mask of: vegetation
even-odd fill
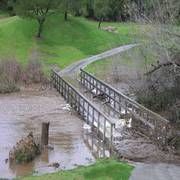
[[[114,69],[116,66],[117,70],[119,67],[126,67],[133,70],[133,69],[137,69],[137,71],[141,72],[139,71],[145,72],[146,69],[151,66],[151,64],[155,62],[155,55],[150,51],[144,47],[144,49],[142,49],[142,46],[137,46],[139,47],[134,47],[134,48],[128,51],[122,53],[118,55],[113,56],[109,58],[94,62],[86,67],[86,70],[91,73],[97,76],[107,78],[110,74]],[[142,54],[146,54],[146,58],[143,57]],[[115,75],[118,76],[118,74]]]
[[[37,177],[33,176],[22,178],[24,180],[36,180],[34,179],[42,180],[40,179],[44,180],[48,179],[55,180],[59,179],[64,180],[80,179],[83,180],[92,180],[97,179],[102,180],[100,179],[107,180],[109,179],[114,180],[120,180],[120,179],[124,180],[128,180],[133,169],[133,167],[125,163],[121,163],[114,160],[99,160],[96,164],[86,167],[80,167],[76,169],[68,171],[61,171],[57,173],[45,175]]]
[[[165,117],[173,123],[180,123],[180,109],[179,111],[180,104],[179,83],[180,63],[179,54],[180,50],[179,43],[179,27],[170,25],[156,25],[155,26],[151,25],[151,30],[146,32],[145,40],[143,41],[143,45],[119,56],[109,58],[109,59],[96,62],[88,66],[87,70],[105,79],[112,79],[110,82],[119,84],[121,81],[125,82],[125,80],[122,80],[123,75],[123,71],[122,66],[125,69],[131,69],[131,71],[125,79],[130,78],[126,82],[129,86],[135,95],[137,99],[136,100],[148,108],[160,114]],[[130,77],[134,70],[139,76],[135,80]]]
[[[78,17],[79,18],[72,17],[68,22],[64,22],[64,17],[60,13],[54,14],[48,17],[45,23],[43,35],[43,39],[37,40],[34,36],[36,29],[37,25],[35,20],[30,20],[22,19],[18,17],[13,17],[0,20],[0,41],[2,45],[0,51],[1,58],[9,57],[14,57],[23,64],[27,64],[27,60],[29,56],[31,56],[32,52],[36,52],[37,56],[37,59],[42,60],[46,64],[54,64],[62,68],[76,61],[91,55],[97,54],[110,48],[116,47],[116,46],[135,42],[134,41],[135,33],[139,33],[137,28],[138,26],[130,23],[126,24],[119,24],[119,29],[119,33],[117,34],[106,32],[102,30],[98,30],[96,26],[96,22],[92,21],[87,21],[86,19]],[[118,26],[114,23],[107,23],[103,25],[113,25]],[[129,31],[133,28],[133,32]]]
[[[7,93],[16,92],[20,90],[20,85],[26,85],[24,86],[34,83],[43,83],[48,82],[47,78],[44,72],[42,64],[36,59],[30,59],[25,67],[24,67],[18,62],[14,59],[6,59],[1,61],[0,62],[0,93]]]
[[[39,26],[38,29],[37,37],[40,38],[43,30],[43,26],[45,22],[47,17],[50,13],[50,11],[54,11],[59,5],[60,1],[56,0],[30,0],[32,1],[26,0],[17,0],[15,4],[16,14],[23,17],[32,18],[37,20]]]
[[[26,65],[29,54],[35,51],[38,55],[38,59],[45,62],[45,64],[52,64],[63,68],[77,60],[84,58],[91,55],[99,53],[115,46],[136,42],[134,39],[136,34],[137,39],[144,38],[141,42],[146,43],[146,47],[144,47],[140,50],[146,73],[145,80],[142,87],[138,87],[145,92],[137,90],[140,94],[139,101],[154,110],[164,111],[167,103],[169,107],[179,102],[179,85],[179,53],[180,49],[179,44],[179,29],[178,25],[180,21],[180,2],[176,0],[169,1],[155,0],[150,1],[146,0],[79,0],[75,1],[71,0],[31,0],[0,0],[0,10],[12,15],[16,14],[20,16],[0,20],[0,40],[3,45],[0,51],[1,57],[13,56]],[[145,29],[146,35],[141,36],[141,33],[128,33],[138,29],[137,25],[133,25],[132,21],[139,22],[143,22],[150,30]],[[100,28],[103,21],[107,21],[103,25],[114,25],[118,30],[110,33]],[[68,14],[87,17],[99,21],[98,25],[99,31],[96,27],[96,22],[88,20],[82,17],[76,18],[70,15],[70,21],[68,21]],[[131,21],[131,23],[123,24],[114,24],[113,21]],[[42,37],[42,39],[37,40],[34,36],[36,29],[38,21],[38,32],[37,37]],[[170,83],[168,83],[162,78],[167,76]],[[166,95],[168,91],[168,97],[166,101],[162,100]],[[155,101],[158,103],[151,108]],[[180,115],[179,111],[174,114]],[[151,68],[147,67],[150,63]],[[153,96],[155,99],[148,98]],[[157,80],[158,76],[162,77]],[[146,93],[147,90],[152,92]],[[152,57],[148,56],[152,53]],[[169,74],[165,74],[168,70]],[[166,65],[166,70],[163,69]],[[151,82],[148,86],[145,85]],[[178,109],[177,104],[175,109]],[[24,19],[19,18],[26,17]]]
[[[6,93],[19,90],[18,82],[32,83],[41,82],[44,78],[43,65],[55,65],[63,68],[71,64],[76,61],[120,45],[138,42],[143,42],[141,48],[137,48],[121,56],[116,56],[116,61],[103,60],[92,64],[87,69],[94,73],[99,73],[108,74],[104,71],[109,69],[108,79],[112,74],[116,81],[122,80],[119,73],[124,65],[134,70],[136,67],[136,73],[140,76],[131,87],[138,101],[147,107],[162,114],[176,123],[180,121],[180,45],[179,47],[180,31],[179,27],[180,21],[180,1],[178,0],[111,0],[12,0],[0,0],[0,59],[6,59],[0,62],[0,93]],[[75,179],[128,179],[132,167],[115,161],[109,161],[105,160],[89,167],[82,167],[75,170],[37,177],[28,177],[24,179]],[[18,151],[17,156],[18,161],[28,161],[34,158],[30,158],[23,154],[24,151]],[[118,31],[108,33],[104,26],[114,26]],[[14,17],[5,18],[8,14]],[[32,61],[28,61],[29,57],[32,57]],[[37,34],[37,39],[34,34]]]
[[[15,163],[21,164],[25,163],[30,162],[35,159],[35,157],[39,155],[41,151],[40,152],[40,148],[39,144],[36,144],[33,134],[34,133],[29,133],[29,135],[25,138],[21,139],[16,145],[16,147],[12,147],[14,148],[9,152],[9,159],[11,163],[17,162]]]

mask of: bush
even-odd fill
[[[143,93],[138,95],[138,102],[139,102],[144,105],[148,108],[152,110],[157,112],[166,110],[167,109],[173,105],[176,101],[176,97],[174,95],[173,90],[165,90],[167,91],[152,93],[154,92],[148,92],[143,94]]]
[[[17,146],[12,148],[14,149],[10,151],[9,156],[10,162],[22,163],[26,163],[32,161],[36,156],[40,154],[40,145],[35,142],[34,138],[32,133],[28,133],[30,134],[25,138],[19,141],[16,145]]]
[[[31,83],[40,83],[45,75],[44,74],[42,70],[42,65],[40,61],[34,60],[29,60],[27,67],[25,68],[25,72],[27,80],[28,81]]]
[[[5,94],[6,93],[10,93],[19,91],[20,89],[16,84],[14,81],[12,81],[0,79],[0,93]]]
[[[27,85],[35,83],[43,83],[44,81],[47,82],[47,78],[44,73],[43,70],[41,62],[40,62],[36,60],[29,60],[29,61],[26,67],[21,67],[23,66],[14,59],[9,59],[11,60],[6,60],[0,61],[0,93],[8,93],[20,91],[19,84],[24,83],[24,85]]]
[[[20,66],[17,62],[16,60],[5,60],[0,62],[0,93],[8,93],[15,92],[19,90],[19,88],[17,84],[17,82],[20,78],[21,70]]]

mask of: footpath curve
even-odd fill
[[[109,50],[100,54],[89,57],[74,63],[64,69],[60,72],[61,75],[65,75],[72,76],[74,74],[79,72],[81,68],[82,69],[84,68],[88,65],[96,61],[116,55],[120,53],[128,50],[136,46],[138,46],[138,44],[129,44],[131,45],[126,45],[115,48],[111,50]]]

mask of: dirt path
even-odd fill
[[[180,178],[180,166],[173,165],[167,164],[152,164],[136,163],[135,166],[135,170],[133,172],[131,178],[130,176],[130,180],[179,180]]]
[[[110,57],[112,56],[128,50],[138,45],[136,44],[133,44],[129,45],[121,46],[117,48],[115,48],[113,49],[100,54],[96,55],[93,56],[82,60],[74,63],[66,68],[59,73],[63,75],[68,75],[73,76],[73,74],[78,73],[81,68],[85,68],[88,65],[96,61],[101,60],[105,58]]]

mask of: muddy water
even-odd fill
[[[108,151],[103,149],[97,152],[95,150],[91,150],[91,146],[89,144],[93,145],[94,141],[91,134],[87,133],[87,130],[83,130],[83,121],[69,111],[64,100],[57,93],[52,91],[40,92],[38,90],[25,90],[20,93],[4,96],[0,96],[0,178],[12,178],[18,176],[23,176],[32,173],[39,174],[57,171],[61,169],[70,169],[79,165],[86,165],[94,162],[96,156],[101,156],[105,155],[109,156]],[[50,144],[55,149],[44,151],[37,159],[30,163],[23,165],[10,165],[9,162],[5,162],[5,160],[8,156],[9,150],[23,137],[27,136],[28,133],[32,131],[36,137],[40,137],[41,123],[45,121],[50,122]],[[60,167],[57,169],[48,166],[55,162],[60,163]]]

